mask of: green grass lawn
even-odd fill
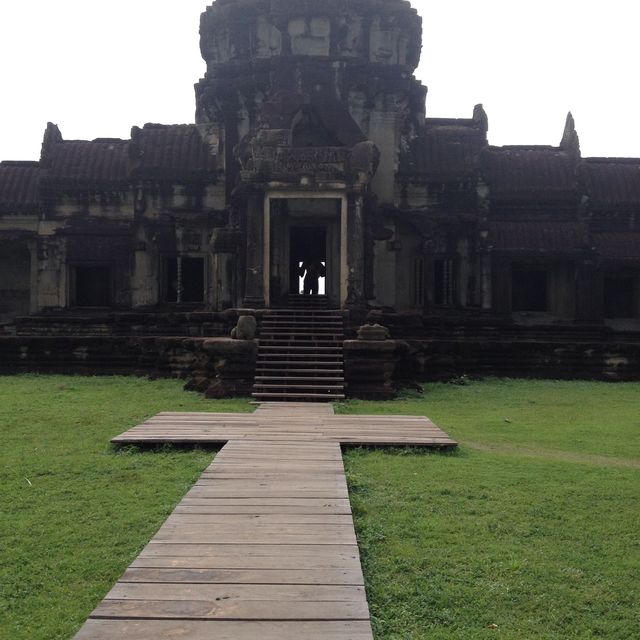
[[[0,639],[5,640],[66,640],[72,636],[214,457],[214,451],[195,450],[147,452],[130,449],[117,451],[109,445],[109,439],[157,412],[166,410],[221,411],[250,411],[247,401],[211,402],[196,394],[183,392],[180,381],[150,381],[133,378],[73,378],[40,376],[0,377]]]
[[[350,451],[346,458],[376,636],[384,640],[567,639],[603,638],[625,640],[640,638],[640,384],[490,380],[465,386],[427,385],[425,396],[386,403],[349,402],[340,411],[353,413],[426,414],[462,443],[455,455],[428,455],[403,451]]]
[[[463,386],[427,385],[425,395],[387,403],[348,402],[339,407],[340,412],[426,414],[462,443],[458,454],[441,455],[402,450],[351,450],[345,454],[377,640],[500,638],[506,640],[597,638],[632,640],[640,635],[640,384],[619,384],[488,380]],[[117,451],[108,446],[109,438],[161,410],[251,411],[246,401],[213,402],[182,391],[180,381],[150,381],[128,378],[72,378],[27,376],[0,379],[0,639],[49,640],[70,638],[210,461],[214,452],[165,449],[159,452]]]

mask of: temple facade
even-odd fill
[[[640,330],[640,159],[583,158],[571,114],[556,146],[491,146],[488,141],[488,118],[480,104],[464,119],[429,118],[425,87],[413,76],[421,54],[421,18],[405,0],[216,0],[202,15],[200,37],[207,75],[197,83],[195,124],[134,126],[130,139],[65,140],[57,125],[47,125],[39,161],[0,163],[0,323],[14,323],[15,318],[61,312],[250,309],[285,307],[300,291],[300,266],[310,259],[324,264],[321,289],[331,308],[479,320],[498,317],[516,325],[604,325],[621,331]]]

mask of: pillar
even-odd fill
[[[246,259],[245,292],[243,306],[250,308],[263,308],[267,302],[265,298],[265,278],[268,278],[268,270],[264,261],[269,259],[265,254],[265,218],[268,222],[268,211],[265,211],[264,198],[259,194],[250,194],[247,199]]]

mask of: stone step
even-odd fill
[[[292,345],[303,346],[311,346],[315,345],[322,346],[334,346],[342,348],[345,340],[332,338],[296,337],[291,338],[287,337],[258,337],[259,345],[268,346]]]
[[[293,316],[281,316],[275,317],[267,316],[261,320],[261,326],[278,326],[294,324],[301,325],[342,326],[344,325],[344,319],[340,316],[307,317]]]
[[[260,329],[260,334],[276,334],[298,334],[302,335],[313,334],[344,334],[344,329],[341,325],[331,326],[321,323],[315,325],[297,324],[290,324],[279,326],[268,326],[262,325]]]
[[[338,385],[302,384],[261,384],[256,383],[254,386],[254,391],[267,390],[288,390],[290,389],[296,391],[300,390],[321,391],[343,391],[346,385]]]
[[[270,318],[276,316],[280,316],[289,314],[298,316],[303,315],[332,316],[339,318],[343,318],[341,311],[338,309],[306,309],[298,307],[296,308],[270,309],[268,317]]]
[[[335,310],[311,308],[318,301],[295,296],[293,308],[279,310],[263,318],[260,324],[258,337],[259,343],[258,360],[253,392],[254,397],[263,399],[306,400],[332,400],[344,398],[345,385],[343,360],[344,316]]]
[[[277,381],[286,382],[331,382],[344,383],[344,376],[335,377],[323,376],[301,376],[297,375],[289,376],[282,375],[278,376],[266,376],[260,375],[255,378],[256,382],[279,382]]]
[[[344,342],[344,335],[340,335],[338,332],[332,333],[327,333],[297,332],[286,333],[260,332],[259,338],[260,340],[271,339],[277,340],[294,339],[301,339],[331,341],[337,341]]]
[[[282,369],[282,363],[275,371],[282,371],[283,375],[286,374],[304,375],[313,374],[338,375],[344,377],[344,368],[324,369]],[[265,366],[261,366],[257,368],[257,374],[262,375],[273,374],[274,370]],[[289,363],[295,366],[300,363]]]
[[[257,392],[252,393],[252,397],[259,399],[267,399],[300,400],[318,400],[329,401],[345,399],[347,397],[343,394],[335,393],[318,394],[314,393],[296,393],[268,392],[261,393]]]
[[[268,345],[260,345],[260,353],[285,353],[289,351],[298,352],[305,352],[307,353],[316,351],[326,353],[341,353],[343,349],[342,346],[320,346],[316,347],[310,346],[290,346]]]
[[[300,360],[304,358],[304,363],[309,365],[314,364],[336,364],[343,367],[343,355],[338,353],[320,354],[311,355],[306,353],[272,354],[267,354],[258,352],[258,360],[260,366],[266,362],[300,364]],[[272,359],[277,355],[282,359],[277,361]]]

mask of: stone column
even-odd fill
[[[491,263],[492,271],[492,281],[493,310],[497,313],[506,315],[510,315],[512,307],[511,296],[511,262],[508,258],[502,257],[497,258],[494,253]]]
[[[487,251],[483,251],[480,255],[480,297],[482,310],[487,311],[491,311],[493,306],[492,283],[492,260],[491,253]]]
[[[364,235],[365,231],[364,226],[364,219],[363,200],[361,196],[349,197],[348,216],[348,237],[349,241],[348,252],[348,287],[347,304],[350,306],[359,306],[364,304]]]
[[[601,284],[601,280],[598,275],[594,262],[590,260],[585,260],[577,264],[576,269],[575,314],[575,322],[602,322],[604,318],[603,299],[603,293]]]
[[[30,256],[30,314],[36,313],[40,310],[39,305],[38,286],[39,288],[38,267],[38,242],[35,238],[27,243]]]
[[[265,272],[264,237],[264,216],[269,214],[264,209],[264,199],[262,194],[252,194],[248,195],[247,199],[246,260],[246,268],[245,291],[243,305],[248,308],[260,308],[265,306],[264,277]]]

